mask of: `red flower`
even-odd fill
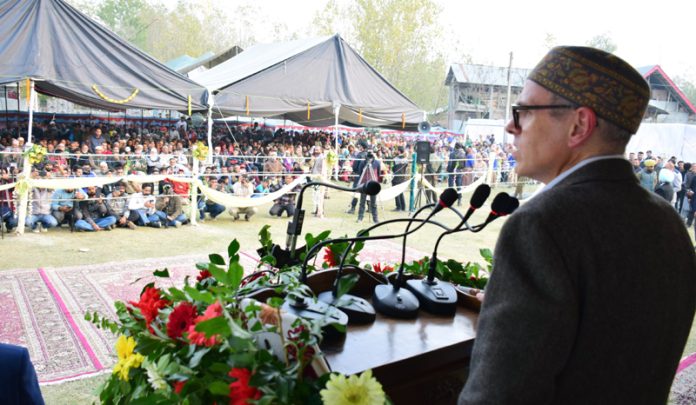
[[[389,273],[394,271],[394,267],[392,266],[386,266],[382,267],[381,263],[377,263],[373,265],[373,271],[377,273]]]
[[[176,394],[180,394],[184,387],[187,381],[185,380],[183,381],[176,381],[174,384],[174,391]]]
[[[201,270],[198,276],[197,277],[197,281],[200,282],[207,278],[213,277],[212,276],[212,274],[207,270]]]
[[[169,304],[170,301],[160,298],[161,291],[158,288],[148,287],[142,294],[139,302],[130,301],[130,304],[135,307],[139,308],[146,322],[146,324],[150,332],[154,333],[154,331],[150,325],[152,321],[154,321],[158,314],[159,309],[163,308]]]
[[[249,381],[252,375],[250,370],[243,368],[234,368],[227,374],[231,377],[235,378],[236,380],[230,384],[230,405],[244,405],[248,404],[248,400],[257,400],[261,398],[262,393],[256,388],[249,385]]]
[[[326,246],[325,249],[324,262],[328,264],[329,267],[334,267],[338,265],[339,263],[334,252],[333,251],[330,246]]]
[[[194,326],[203,321],[218,317],[222,315],[222,308],[220,303],[216,301],[216,302],[207,308],[202,316],[197,317],[194,324],[191,324],[188,328],[187,337],[190,342],[196,345],[210,347],[220,342],[220,335],[214,335],[207,339],[205,333],[196,331]]]
[[[181,337],[184,331],[185,331],[193,324],[197,314],[197,310],[195,306],[188,302],[183,302],[176,306],[171,313],[167,325],[167,335],[173,339],[177,339]]]

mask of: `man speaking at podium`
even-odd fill
[[[664,404],[693,321],[696,302],[696,257],[687,230],[674,209],[665,200],[641,188],[623,152],[632,134],[636,134],[650,97],[650,87],[635,69],[612,54],[586,47],[558,47],[551,50],[529,75],[506,130],[514,136],[518,174],[546,183],[544,190],[512,215],[502,229],[495,250],[495,265],[480,313],[469,378],[458,400],[462,404]]]

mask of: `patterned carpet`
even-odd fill
[[[689,405],[696,404],[696,353],[689,355],[681,361],[671,388],[670,403],[680,405]]]
[[[169,268],[171,279],[158,279],[157,285],[165,288],[172,285],[182,285],[186,275],[194,277],[198,274],[194,263],[207,260],[205,254],[154,259],[123,261],[71,267],[9,270],[0,272],[0,306],[3,310],[0,316],[0,342],[10,343],[27,347],[38,374],[41,383],[57,382],[87,376],[111,367],[114,363],[113,336],[84,320],[84,313],[94,311],[107,316],[114,317],[113,301],[118,300],[136,300],[144,285],[154,280],[152,270]],[[381,262],[394,263],[401,255],[401,246],[390,242],[368,243],[359,258],[364,262]],[[255,269],[258,258],[256,252],[242,252],[239,257],[247,273]],[[407,260],[420,259],[424,254],[412,249],[407,249]]]

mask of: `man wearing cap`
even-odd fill
[[[652,159],[648,159],[643,162],[644,168],[637,173],[636,175],[642,187],[651,192],[654,191],[658,183],[658,178],[657,173],[655,170],[656,161]]]
[[[459,398],[459,404],[652,404],[665,403],[693,320],[696,303],[696,260],[690,238],[675,210],[659,196],[642,188],[623,154],[631,135],[636,133],[650,97],[650,89],[642,76],[624,61],[604,51],[582,47],[558,47],[551,50],[528,77],[505,129],[514,136],[518,174],[546,183],[542,192],[525,204],[507,220],[500,233],[494,256],[495,266],[483,300],[471,362],[469,378]]]

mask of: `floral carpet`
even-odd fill
[[[0,341],[27,347],[41,383],[53,383],[88,376],[111,367],[114,362],[113,345],[116,339],[108,332],[97,328],[90,322],[84,320],[84,313],[95,311],[102,315],[112,317],[116,314],[112,303],[117,300],[137,300],[142,287],[156,279],[152,274],[154,270],[168,268],[170,279],[157,279],[157,285],[165,288],[172,285],[182,286],[186,276],[195,277],[198,273],[194,263],[208,260],[205,254],[173,257],[113,262],[71,267],[9,270],[0,272],[0,306],[3,310],[0,316]],[[402,247],[391,242],[367,243],[360,255],[361,261],[367,263],[393,263],[399,261]],[[259,257],[253,250],[240,253],[241,263],[247,274],[255,269]],[[407,261],[421,258],[425,254],[409,248],[406,253]]]

